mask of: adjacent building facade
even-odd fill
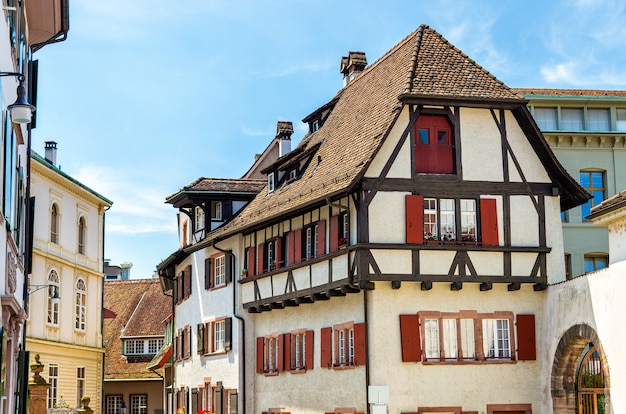
[[[11,116],[9,110],[12,102],[16,102],[17,91],[30,101],[36,96],[37,62],[30,60],[33,53],[45,46],[65,39],[69,28],[69,11],[66,1],[49,2],[42,0],[25,0],[17,2],[3,2],[2,17],[0,27],[0,89],[2,97],[0,120],[2,124],[1,140],[0,175],[2,182],[0,223],[3,229],[0,244],[0,297],[2,308],[2,322],[0,334],[0,409],[1,413],[25,412],[28,370],[29,362],[24,351],[24,322],[27,316],[26,307],[29,291],[27,277],[31,269],[31,234],[33,225],[31,212],[29,178],[31,128],[36,126],[30,115],[25,117]]]
[[[428,26],[421,26],[368,68],[363,52],[351,52],[340,62],[345,85],[332,100],[304,118],[310,130],[295,149],[262,166],[264,186],[250,193],[250,202],[226,218],[222,225],[191,239],[200,230],[197,209],[207,212],[210,201],[231,199],[242,191],[234,181],[202,179],[167,199],[180,210],[181,247],[157,267],[164,286],[174,290],[177,334],[175,373],[176,407],[189,412],[308,413],[321,412],[460,413],[541,412],[546,392],[539,380],[544,368],[538,354],[545,344],[540,329],[545,320],[544,305],[548,285],[566,280],[560,213],[587,202],[588,195],[558,163],[521,97],[474,62]],[[193,188],[200,183],[207,184],[202,198]],[[255,353],[254,363],[241,357]]]
[[[562,213],[566,271],[568,278],[574,277],[606,267],[610,260],[608,249],[608,233],[605,225],[593,225],[589,217],[592,208],[604,200],[613,196],[626,187],[626,91],[603,90],[541,89],[514,89],[528,100],[529,108],[548,143],[559,161],[570,175],[574,178],[593,196],[588,202],[580,206]]]
[[[62,395],[64,401],[72,407],[81,407],[80,400],[85,395],[89,396],[93,407],[101,407],[104,347],[103,343],[102,320],[104,229],[104,218],[106,210],[112,205],[111,201],[64,173],[56,164],[57,146],[56,142],[46,142],[45,157],[32,151],[31,162],[31,192],[34,208],[34,217],[32,271],[29,280],[30,291],[28,319],[26,323],[27,349],[31,355],[39,354],[46,367],[44,374],[51,386],[48,392],[48,408],[54,408]]]

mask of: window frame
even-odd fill
[[[129,397],[129,407],[128,405],[129,414],[147,414],[148,398],[148,394],[130,394]]]
[[[223,221],[223,205],[222,201],[212,201],[211,204],[211,221]],[[205,226],[206,228],[206,223]]]
[[[85,216],[80,216],[78,222],[78,243],[77,247],[78,253],[84,255],[86,250],[85,251],[86,235],[86,221],[84,217]]]
[[[59,374],[59,363],[48,363],[48,378],[50,386],[48,390],[47,399],[47,408],[54,408],[54,405],[58,402],[59,390],[58,386]]]
[[[75,286],[75,319],[74,329],[82,332],[86,331],[86,321],[87,323],[86,313],[87,289],[85,281],[82,277],[78,277],[76,281]]]
[[[224,317],[204,322],[202,324],[198,324],[198,328],[197,332],[198,336],[198,353],[206,356],[222,354],[228,353],[232,348],[231,344],[232,340],[232,318],[228,317]],[[218,332],[223,333],[220,339]],[[217,329],[221,327],[219,331]]]
[[[81,406],[81,400],[84,395],[85,397],[86,389],[86,366],[76,366],[76,395],[77,399],[76,400],[77,406]]]
[[[59,208],[57,203],[53,202],[51,206],[50,213],[50,242],[55,244],[59,244],[59,220],[60,222],[59,213]]]
[[[274,192],[275,190],[275,173],[273,172],[271,172],[267,174],[267,182],[268,194],[270,194]]]
[[[609,255],[604,253],[585,253],[583,259],[583,266],[584,274],[591,273],[607,268],[609,265]],[[593,270],[587,270],[587,264],[590,260],[593,266]],[[604,261],[604,266],[598,268],[598,264],[600,260]]]
[[[480,198],[440,198],[423,196],[423,237],[425,241],[449,242],[464,243],[478,243],[480,239],[479,227],[480,223],[479,202]],[[473,231],[463,235],[464,223],[464,217],[473,217]],[[473,210],[464,210],[464,205],[470,203],[473,205]],[[444,232],[444,221],[447,226],[452,228],[452,232]],[[444,216],[452,219],[451,223],[447,220],[443,220]],[[450,203],[453,209],[450,209]]]
[[[53,297],[57,297],[60,290],[60,278],[56,269],[51,269],[48,274],[48,288],[47,321],[47,325],[52,326],[58,327],[59,323],[60,303],[57,301],[53,301]]]
[[[412,138],[412,170],[414,175],[433,174],[448,176],[452,176],[457,174],[457,148],[458,144],[455,134],[455,128],[448,115],[442,111],[430,111],[426,110],[421,112],[411,130]],[[441,144],[441,133],[445,133],[448,138],[445,144]],[[422,134],[426,131],[426,135]]]
[[[212,260],[213,266],[212,272],[213,280],[212,287],[215,288],[226,286],[226,254],[217,254],[212,256]]]
[[[606,171],[598,169],[581,169],[579,172],[579,180],[580,184],[592,197],[584,204],[580,206],[581,216],[581,220],[584,222],[589,222],[589,219],[585,218],[591,213],[592,208],[599,204],[607,198]],[[600,178],[602,182],[602,187],[596,187],[594,184],[594,178],[595,174],[600,174]],[[588,176],[589,187],[585,187],[584,181],[583,176]],[[602,200],[596,200],[596,193],[601,194]]]
[[[105,414],[122,414],[120,406],[123,402],[123,394],[106,394],[105,397]]]

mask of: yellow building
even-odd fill
[[[104,353],[102,329],[104,214],[112,202],[74,179],[59,169],[56,164],[56,142],[46,142],[45,157],[32,153],[31,193],[35,200],[34,217],[32,271],[30,278],[31,291],[26,332],[26,346],[32,358],[38,353],[46,367],[43,376],[52,384],[48,394],[48,408],[53,407],[61,398],[71,407],[80,406],[80,398],[85,395],[91,397],[90,407],[98,411],[101,404]]]

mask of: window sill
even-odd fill
[[[433,360],[429,361],[423,361],[422,364],[425,365],[481,365],[504,364],[514,364],[518,361],[509,359],[505,360],[504,358],[499,360],[455,360],[437,361]]]
[[[210,356],[215,356],[224,355],[228,353],[228,351],[224,350],[219,350],[221,351],[209,352],[204,353],[201,355],[209,357]]]
[[[352,363],[347,363],[343,364],[333,364],[332,369],[337,370],[353,369],[356,368],[356,365]]]
[[[307,371],[306,367],[298,367],[296,368],[292,368],[288,371],[292,374],[305,374]]]
[[[220,285],[212,287],[209,289],[210,291],[219,290],[224,288],[227,287],[227,284],[220,284]]]
[[[277,371],[266,371],[268,372],[263,372],[263,375],[267,377],[269,377],[278,376],[279,372]]]

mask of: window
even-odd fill
[[[602,269],[608,267],[608,256],[600,254],[595,255],[584,255],[584,272],[587,273]]]
[[[535,119],[541,131],[554,131],[558,129],[557,124],[557,115],[556,108],[552,108],[546,107],[547,108],[539,107],[535,107],[533,113]]]
[[[79,218],[78,229],[78,253],[81,254],[85,254],[85,231],[86,233],[85,225],[85,221],[84,217]]]
[[[623,132],[626,131],[626,108],[617,108],[616,111],[616,127],[617,131]]]
[[[192,289],[192,265],[187,265],[178,275],[176,278],[175,292],[175,296],[178,304],[185,300],[191,295]]]
[[[59,321],[59,276],[55,270],[51,270],[48,277],[48,310],[47,323],[51,325],[57,325],[58,327]]]
[[[197,326],[198,343],[198,354],[204,354],[221,353],[231,351],[232,325],[232,318],[225,318],[222,319],[206,322]]]
[[[276,333],[276,335],[264,338],[264,354],[263,373],[279,373],[279,337]],[[281,372],[282,370],[282,363],[281,365]]]
[[[604,183],[605,181],[604,177],[605,173],[602,171],[586,171],[584,170],[580,172],[580,184],[592,197],[588,202],[581,206],[582,219],[587,221],[586,217],[591,213],[591,209],[602,202],[605,198],[605,187]]]
[[[301,256],[303,260],[309,260],[313,258],[321,256],[325,253],[325,219],[308,225],[302,230],[302,254]]]
[[[327,368],[344,368],[356,366],[365,365],[366,361],[365,354],[365,325],[362,323],[355,323],[350,322],[342,324],[335,325],[331,328],[321,328],[321,347],[320,351],[321,355],[321,366]]]
[[[299,332],[291,334],[291,344],[290,351],[291,355],[290,360],[290,369],[302,369],[306,368],[306,362],[305,358],[307,347],[306,335],[306,331],[304,332]],[[312,342],[309,346],[313,346]]]
[[[121,407],[123,403],[123,395],[106,395],[106,414],[122,414]]]
[[[274,173],[272,172],[273,173],[269,173],[267,177],[268,193],[272,193],[274,190]]]
[[[85,394],[85,367],[77,367],[76,376],[76,381],[77,386],[76,391],[76,396],[77,398],[76,403],[78,407],[82,406],[81,403],[81,399]]]
[[[583,124],[583,108],[561,108],[561,130],[570,131],[581,131],[584,129]]]
[[[176,361],[180,361],[185,360],[191,357],[191,329],[190,325],[187,325],[183,328],[179,328],[175,339]]]
[[[314,132],[318,130],[319,128],[319,122],[320,121],[316,120],[311,123],[311,132]]]
[[[610,131],[610,113],[609,109],[587,108],[587,130],[592,131]]]
[[[153,355],[157,354],[159,350],[163,347],[164,343],[164,339],[150,339],[146,342],[148,342],[148,354],[152,354]]]
[[[57,402],[58,396],[58,386],[59,372],[59,368],[58,364],[50,363],[48,367],[48,381],[50,385],[48,391],[47,408],[53,408]]]
[[[571,271],[571,254],[566,253],[564,254],[565,272],[566,280],[568,280],[572,278]]]
[[[147,394],[136,394],[134,395],[130,395],[130,414],[147,414]]]
[[[164,338],[154,338],[152,339],[124,339],[124,354],[128,356],[133,355],[155,355],[160,349],[164,344]]]
[[[477,225],[476,208],[476,200],[472,199],[463,199],[459,200],[449,199],[424,198],[423,202],[424,214],[424,240],[461,241],[476,241],[476,229]],[[457,222],[456,217],[457,203],[461,218],[459,231],[457,233]]]
[[[195,229],[196,231],[203,230],[205,226],[205,216],[204,211],[202,207],[195,207]]]
[[[297,177],[297,173],[296,169],[293,169],[289,171],[289,179],[291,180],[295,180]]]
[[[435,311],[421,311],[416,315],[400,315],[400,325],[402,349],[402,361],[407,362],[445,362],[449,361],[462,362],[501,360],[515,360],[514,349],[517,349],[517,360],[536,360],[535,329],[535,315],[517,315],[515,323],[512,312],[500,312],[480,314],[475,311],[462,311],[455,313],[446,313]],[[512,347],[513,328],[517,328],[517,348]]]
[[[86,288],[84,280],[81,278],[79,278],[76,283],[75,298],[75,329],[83,331],[86,329]]]
[[[454,161],[455,154],[453,142],[452,128],[446,117],[442,115],[429,115],[420,115],[415,124],[414,139],[414,148],[415,170],[418,173],[455,174]]]
[[[223,216],[222,211],[222,202],[220,201],[214,201],[212,202],[211,203],[211,218],[212,220],[221,221]]]
[[[51,208],[50,217],[51,222],[50,223],[50,241],[55,244],[58,243],[59,218],[58,208],[56,203],[53,203]]]
[[[225,257],[227,257],[223,254],[214,258],[214,282],[213,287],[217,287],[225,285],[226,281],[225,274]]]

